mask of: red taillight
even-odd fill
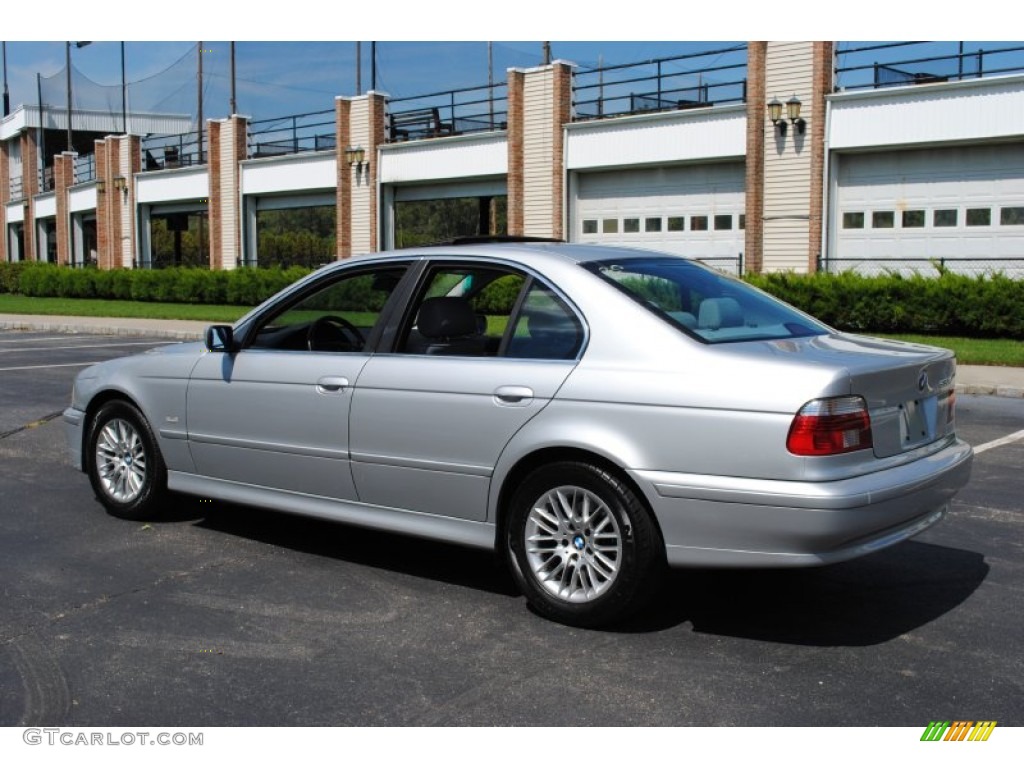
[[[813,400],[803,406],[792,422],[787,439],[787,449],[794,454],[804,456],[820,456],[833,455],[871,448],[872,440],[870,420],[865,401],[859,396]]]

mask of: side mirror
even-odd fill
[[[206,348],[212,352],[221,352],[232,353],[237,351],[235,341],[233,335],[233,328],[229,325],[213,325],[206,328],[205,339]]]

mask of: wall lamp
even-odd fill
[[[769,118],[779,131],[780,135],[785,136],[787,131],[787,126],[782,116],[783,105],[786,109],[786,116],[795,127],[798,134],[804,134],[806,129],[806,121],[800,115],[802,103],[795,94],[784,105],[777,98],[773,98],[767,105],[768,114]]]
[[[102,180],[98,180],[95,186],[97,193],[105,193],[106,189],[106,183]]]
[[[357,166],[357,171],[361,170],[363,164],[365,159],[365,151],[363,147],[359,146],[349,147],[344,150],[345,163],[350,166],[354,164]]]
[[[122,191],[127,191],[127,182],[125,177],[122,176],[118,176],[113,179],[113,183],[114,189]]]

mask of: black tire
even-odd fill
[[[592,627],[618,621],[642,607],[653,593],[664,565],[664,547],[659,533],[645,504],[624,481],[601,468],[585,462],[566,461],[543,466],[530,474],[512,496],[505,531],[506,553],[514,576],[533,609],[542,616],[571,626]]]
[[[85,448],[87,472],[97,498],[112,516],[132,520],[149,520],[159,515],[166,497],[167,471],[154,435],[147,421],[135,406],[123,400],[113,400],[101,406],[89,423]]]

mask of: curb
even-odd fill
[[[125,337],[141,337],[160,338],[184,341],[194,341],[203,340],[202,332],[178,329],[158,328],[143,328],[123,326],[72,324],[56,322],[28,321],[0,321],[0,330],[14,330],[41,331],[70,334],[93,333]]]

